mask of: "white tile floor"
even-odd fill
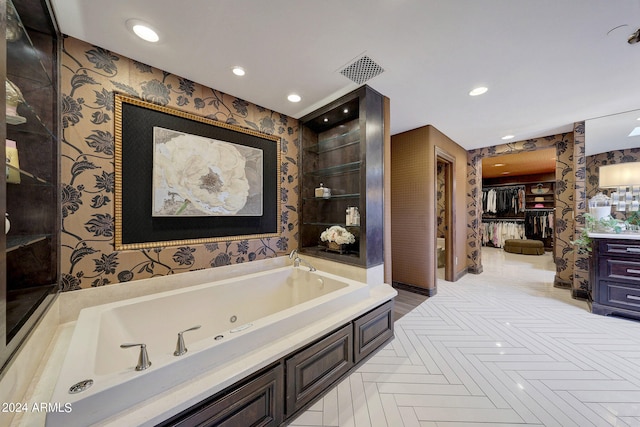
[[[455,283],[439,280],[437,294],[397,321],[395,339],[312,407],[292,422],[291,426],[471,427],[488,426],[640,426],[640,322],[594,315],[589,312],[586,302],[573,300],[567,290],[553,288],[554,268],[550,254],[539,256],[516,255],[489,248],[482,251],[484,273],[477,275],[468,274]]]

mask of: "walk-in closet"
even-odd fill
[[[482,220],[481,229],[483,246],[502,248],[507,239],[522,239],[537,240],[543,242],[545,250],[549,251],[553,249],[554,240],[553,235],[555,199],[555,149],[549,149],[484,158],[482,164]]]

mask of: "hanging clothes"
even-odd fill
[[[529,210],[525,212],[525,233],[528,239],[545,239],[553,236],[554,220],[553,210]]]
[[[524,222],[506,221],[483,221],[481,229],[481,236],[482,244],[486,246],[490,244],[495,247],[502,248],[506,240],[513,239],[526,239]]]
[[[525,203],[525,190],[524,186],[503,186],[505,187],[484,188],[482,191],[482,199],[483,213],[488,213],[500,215],[513,214],[517,214],[524,211]]]

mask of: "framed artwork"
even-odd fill
[[[279,236],[278,218],[280,210],[280,138],[148,102],[124,94],[115,94],[115,250],[136,249],[266,237]]]
[[[218,140],[154,126],[153,133],[153,171],[152,194],[153,198],[152,216],[225,216],[230,215],[261,216],[263,212],[263,150],[258,148]]]

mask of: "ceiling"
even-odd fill
[[[571,131],[574,122],[640,109],[640,44],[628,45],[627,38],[640,27],[640,0],[446,0],[333,0],[311,1],[289,0],[111,0],[107,1],[51,0],[61,31],[66,34],[284,114],[298,118],[359,86],[338,72],[365,54],[385,70],[365,83],[391,99],[391,135],[431,124],[467,150],[505,143],[500,138],[510,133],[516,141]],[[136,38],[127,28],[126,21],[133,18],[148,22],[157,30],[162,40],[154,45]],[[588,155],[617,149],[620,143],[586,136]],[[488,93],[472,98],[467,93],[476,86],[487,86]],[[294,91],[303,97],[299,103],[287,102],[287,95]],[[230,72],[236,64],[247,70],[241,79]]]
[[[547,149],[490,157],[484,157],[482,160],[482,178],[490,178],[551,173],[555,173],[556,167],[556,148]]]

